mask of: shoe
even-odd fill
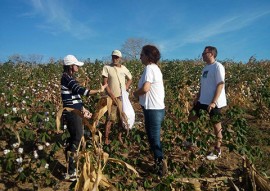
[[[158,176],[162,177],[163,176],[167,173],[168,169],[166,161],[163,159],[159,160],[161,159],[157,159],[155,165],[155,172]]]
[[[76,170],[75,172],[71,174],[67,173],[65,175],[64,179],[70,181],[74,182],[75,180],[76,182],[77,177]]]
[[[215,148],[214,151],[212,151],[209,155],[208,154],[206,158],[209,160],[214,160],[218,159],[221,155],[221,149],[219,148]]]

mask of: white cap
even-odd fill
[[[114,50],[112,53],[112,57],[114,55],[115,56],[122,57],[122,53],[118,50]]]
[[[76,57],[73,55],[66,55],[68,56],[64,57],[64,65],[73,65],[82,66],[85,64],[82,62],[78,61]]]

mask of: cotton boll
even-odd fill
[[[23,152],[23,148],[19,148],[18,151],[18,153],[22,154]]]
[[[44,146],[43,148],[43,145],[39,145],[38,148],[38,150],[43,150]]]

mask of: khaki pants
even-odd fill
[[[115,99],[116,103],[110,98],[106,98],[110,100],[107,100],[107,101],[112,103],[110,104],[107,103],[108,109],[108,113],[107,120],[114,122],[114,123],[119,121],[120,117],[120,113],[122,112],[122,102],[120,97],[119,97]]]

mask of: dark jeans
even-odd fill
[[[164,119],[165,113],[165,109],[156,110],[150,109],[144,109],[144,107],[141,108],[143,108],[145,124],[145,129],[147,134],[150,147],[154,154],[155,162],[157,159],[159,160],[163,159],[163,154],[162,147],[160,139],[160,135],[161,125]]]
[[[71,153],[74,154],[78,148],[80,142],[83,135],[83,127],[82,118],[75,113],[73,112],[66,112],[65,110],[64,115],[65,119],[70,136],[67,140],[67,148],[65,149],[66,155],[67,151],[73,152]],[[75,166],[73,157],[70,157],[69,160],[69,167],[68,171],[71,175],[75,170]]]

